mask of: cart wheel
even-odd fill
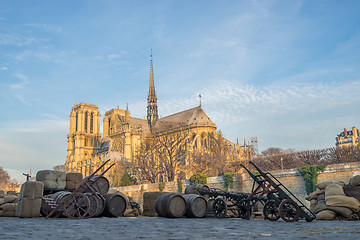
[[[84,218],[88,213],[90,209],[90,203],[89,199],[85,194],[76,192],[69,195],[65,201],[64,206],[64,215],[70,218],[77,219]]]
[[[282,201],[280,205],[279,206],[279,212],[280,216],[284,221],[289,222],[293,222],[299,220],[299,216],[300,212],[299,206],[292,200],[289,199]]]
[[[279,205],[276,201],[272,200],[266,202],[263,208],[263,212],[264,218],[265,220],[276,221],[280,218],[279,211]]]
[[[251,203],[251,201],[245,200],[240,203],[238,207],[238,213],[239,217],[243,219],[250,220],[252,212],[253,207]]]
[[[227,207],[226,203],[223,199],[219,198],[214,199],[213,208],[214,215],[218,218],[224,218],[226,216],[227,212]]]
[[[98,209],[98,204],[99,206],[98,200],[96,196],[90,193],[91,194],[87,193],[85,195],[87,196],[90,202],[90,206],[88,214],[84,217],[86,218],[90,218],[92,217],[97,213]]]

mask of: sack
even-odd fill
[[[307,197],[305,199],[309,201],[313,199],[317,199],[319,195],[326,193],[324,192],[326,191],[322,190],[317,189],[317,190],[313,192]]]
[[[318,196],[317,201],[321,201],[321,200],[325,201],[325,194],[322,194]]]
[[[343,188],[343,187],[338,184],[329,184],[325,189],[325,197],[340,195],[341,196],[345,196],[345,194]]]
[[[338,185],[343,186],[346,184],[342,181],[338,181],[334,180],[335,181],[324,181],[317,184],[316,185],[317,188],[321,190],[325,190],[326,187],[331,184],[335,183],[336,184],[340,184]]]
[[[360,175],[358,175],[354,176],[354,177],[350,179],[350,184],[349,182],[350,186],[360,186]]]
[[[4,198],[4,202],[7,203],[12,203],[16,202],[18,198],[16,197],[18,196],[12,195],[6,195]]]
[[[310,201],[310,207],[315,207],[316,206],[318,202],[317,199],[313,199],[311,200]]]
[[[333,196],[326,197],[326,205],[333,207],[346,207],[351,209],[356,212],[360,210],[360,202],[356,199],[352,197],[342,196],[338,195],[336,196],[337,195]]]
[[[335,219],[336,213],[330,210],[324,210],[320,212],[318,218],[317,216],[316,220],[326,220],[330,221]]]

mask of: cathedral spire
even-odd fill
[[[147,115],[147,119],[150,126],[153,126],[154,122],[158,119],[158,110],[156,94],[155,89],[153,71],[152,51],[152,48],[151,51],[151,57],[150,76],[150,82],[148,98]]]

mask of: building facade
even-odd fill
[[[359,144],[359,130],[354,126],[351,128],[353,129],[348,131],[345,127],[344,129],[345,130],[338,135],[337,134],[336,141],[336,147],[344,147],[355,146]]]
[[[103,126],[102,137],[100,131],[100,114],[98,106],[84,103],[76,104],[73,107],[70,116],[70,131],[67,137],[68,141],[67,156],[65,167],[66,172],[81,172],[85,176],[91,174],[105,160],[109,158],[113,161],[123,161],[132,162],[144,141],[153,134],[172,134],[175,132],[181,132],[187,135],[186,147],[181,145],[191,151],[197,151],[205,148],[209,143],[211,138],[218,135],[216,132],[217,127],[202,109],[201,104],[196,107],[164,117],[159,118],[157,100],[154,81],[152,56],[151,55],[150,72],[150,83],[147,101],[148,102],[146,119],[132,117],[128,105],[125,110],[117,108],[107,111],[103,119]],[[249,143],[241,146],[238,142],[235,144],[225,139],[226,144],[227,144],[244,158],[251,158],[251,148]]]

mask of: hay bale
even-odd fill
[[[44,188],[47,189],[65,189],[66,185],[66,174],[65,172],[50,170],[40,170],[42,171],[38,171],[36,175],[36,181],[39,181],[44,183]]]
[[[32,199],[23,198],[22,200],[21,198],[17,206],[16,216],[17,216],[21,218],[35,218],[40,216],[40,211],[42,203],[42,198]]]
[[[5,202],[4,198],[0,198],[0,205],[3,205]]]
[[[333,207],[346,207],[351,209],[355,212],[358,212],[360,209],[360,202],[356,199],[352,197],[343,196],[339,195],[336,195],[332,196],[326,197],[326,205]]]
[[[330,210],[324,210],[320,212],[318,218],[317,216],[316,220],[326,220],[330,221],[335,219],[336,213]]]
[[[23,183],[21,187],[20,194],[20,199],[24,198],[31,199],[37,199],[42,198],[43,195],[44,183],[39,181],[28,181],[24,183]]]
[[[331,181],[324,181],[317,184],[316,185],[317,188],[321,190],[325,190],[326,187],[331,184],[340,184],[338,185],[343,186],[346,184],[342,181],[333,180]]]
[[[357,175],[355,176],[349,180],[351,181],[349,182],[350,186],[360,186],[360,175]]]
[[[305,199],[309,201],[313,199],[317,199],[319,195],[321,195],[325,193],[325,192],[326,191],[322,190],[317,189],[317,190],[313,192],[307,197]]]
[[[338,184],[329,184],[325,189],[325,198],[331,196],[345,196],[345,194],[343,188],[343,187]]]
[[[78,187],[79,187],[81,182],[83,178],[83,177],[82,173],[75,173],[71,172],[73,173],[67,173],[66,176],[66,184],[65,188],[68,189],[74,190]]]
[[[3,194],[5,194],[4,190],[0,190],[0,195]]]
[[[0,217],[3,217],[3,210],[0,210]]]
[[[18,196],[12,195],[7,195],[4,197],[4,201],[5,205],[7,203],[12,203],[16,202],[18,198],[16,197]]]

